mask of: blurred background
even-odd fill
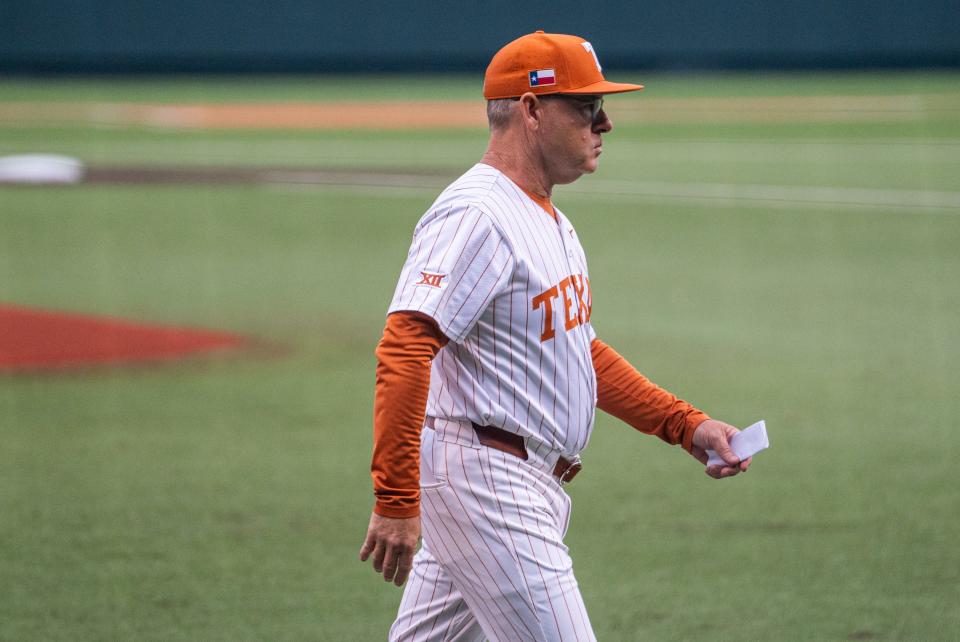
[[[701,0],[647,3],[643,6],[621,1],[588,4],[564,0],[547,3],[519,3],[497,0],[481,3],[452,3],[433,0],[415,3],[373,2],[361,6],[340,2],[311,3],[299,0],[229,2],[224,0],[129,3],[121,0],[39,0],[29,3],[6,3],[2,10],[2,70],[17,72],[281,72],[460,71],[475,74],[506,41],[541,27],[548,31],[578,33],[604,44],[602,63],[609,67],[681,70],[957,67],[957,4],[944,0],[908,3],[897,0],[811,0],[801,4],[778,1],[746,0],[728,6]]]
[[[384,640],[401,594],[356,559],[373,502],[369,477],[374,350],[415,223],[442,188],[480,158],[487,135],[480,87],[487,60],[502,44],[539,28],[590,39],[609,79],[646,84],[644,92],[607,98],[613,124],[599,172],[556,190],[553,201],[574,221],[590,261],[595,329],[649,377],[720,419],[744,426],[765,418],[772,445],[743,477],[716,483],[688,455],[600,414],[581,475],[568,488],[575,506],[567,545],[599,640],[955,640],[960,629],[960,496],[950,471],[960,452],[954,421],[960,410],[960,9],[954,1],[900,1],[508,3],[125,2],[36,0],[0,4],[0,587],[1,640]]]

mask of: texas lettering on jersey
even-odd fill
[[[557,284],[535,296],[532,300],[532,310],[543,308],[544,313],[543,322],[543,330],[541,334],[541,343],[553,339],[556,335],[554,318],[554,299],[562,298],[563,304],[563,321],[564,331],[568,331],[580,325],[589,321],[592,311],[592,297],[589,279],[582,274],[578,275],[574,274],[564,278]]]
[[[590,352],[593,338],[589,275],[583,249],[571,223],[557,207],[544,208],[496,168],[479,163],[446,188],[418,222],[388,313],[408,311],[431,317],[448,342],[432,361],[426,415],[442,420],[467,419],[522,435],[532,457],[551,457],[558,451],[573,455],[585,449],[594,422],[596,381]],[[535,355],[536,361],[532,368],[525,361]]]

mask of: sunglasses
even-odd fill
[[[551,98],[557,98],[566,99],[567,101],[577,103],[585,109],[589,109],[590,117],[590,122],[596,122],[598,118],[599,112],[603,109],[604,99],[602,95],[594,98],[585,98],[568,94],[547,94],[539,97],[540,99]]]

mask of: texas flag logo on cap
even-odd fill
[[[556,84],[555,69],[542,69],[529,72],[529,83],[531,87],[547,86]]]

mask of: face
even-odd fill
[[[544,153],[544,161],[555,184],[571,183],[585,173],[593,173],[598,168],[599,157],[602,152],[602,134],[612,131],[612,124],[602,107],[602,95],[570,95],[555,94],[540,97],[544,109],[543,134],[541,140],[541,148]]]

